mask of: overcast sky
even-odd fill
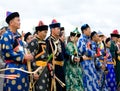
[[[6,15],[6,11],[10,11],[12,12],[16,11],[20,13],[21,19],[21,30],[28,31],[32,31],[33,27],[36,26],[39,20],[43,20],[44,23],[49,25],[54,17],[57,21],[61,22],[62,26],[63,26],[66,28],[67,34],[66,32],[67,36],[69,34],[68,32],[73,30],[75,27],[79,27],[80,28],[82,24],[87,23],[91,26],[92,31],[97,31],[99,30],[106,34],[104,35],[108,35],[115,29],[116,29],[120,30],[120,0],[1,0],[0,3],[0,26],[4,25],[3,21],[5,20]]]

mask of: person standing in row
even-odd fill
[[[48,68],[47,70],[48,55],[46,47],[45,37],[46,37],[48,31],[48,27],[47,25],[43,25],[45,24],[41,21],[40,21],[38,26],[35,27],[37,35],[37,37],[33,39],[29,44],[28,42],[28,48],[32,54],[33,54],[35,59],[34,60],[32,63],[32,67],[33,71],[35,70],[40,66],[43,68],[37,72],[39,73],[35,74],[34,73],[35,85],[35,91],[50,91],[50,81],[49,77],[50,79]]]
[[[91,34],[91,49],[93,53],[94,56],[93,59],[95,66],[95,67],[97,71],[97,73],[96,73],[98,78],[99,86],[100,91],[109,91],[107,90],[108,88],[106,78],[106,74],[105,76],[104,71],[106,67],[106,65],[104,61],[101,62],[101,59],[104,60],[104,56],[102,54],[99,43],[100,41],[100,45],[101,44],[99,36],[97,32],[93,31]]]
[[[56,77],[60,79],[60,82],[61,80],[64,84],[65,80],[64,70],[63,67],[64,63],[64,59],[61,46],[61,42],[59,38],[60,38],[60,23],[58,23],[54,18],[52,22],[49,26],[50,26],[51,34],[50,35],[47,39],[46,38],[47,48],[49,55],[53,54],[53,58],[51,64],[52,62],[53,74],[51,77],[53,77],[52,79],[51,86],[51,90],[53,86],[55,86],[54,84],[56,83],[56,90],[59,91],[64,91],[65,90],[58,81],[54,81],[54,73],[56,76]]]
[[[117,91],[116,77],[116,75],[113,61],[112,60],[112,56],[110,52],[110,48],[111,42],[110,40],[112,39],[108,38],[105,40],[106,48],[106,53],[107,61],[106,59],[107,66],[106,64],[108,71],[108,73],[106,75],[108,87],[108,91]]]
[[[33,36],[30,32],[26,32],[28,33],[25,33],[24,38],[25,43],[26,41],[26,44],[28,44],[33,40]]]
[[[91,34],[91,30],[88,24],[84,24],[84,26],[83,24],[81,28],[82,34],[82,35],[80,39],[78,41],[78,46],[77,44],[78,50],[78,54],[83,56],[87,56],[89,59],[90,60],[85,60],[81,62],[81,64],[83,71],[83,83],[85,91],[99,91],[98,81],[96,69],[94,63],[94,59],[93,61],[94,56],[91,49],[90,48],[90,42],[91,44],[90,38],[89,40]]]
[[[17,29],[21,28],[20,27],[20,22],[19,13],[17,12],[10,13],[9,11],[7,18],[6,16],[6,21],[9,26],[7,30],[3,35],[1,38],[0,43],[1,43],[1,47],[2,55],[4,56],[4,60],[6,63],[5,69],[6,68],[15,68],[27,70],[26,63],[28,61],[32,60],[33,58],[34,57],[30,54],[25,54],[24,52],[23,43],[21,39],[21,35],[18,33]],[[29,86],[28,81],[29,83],[28,74],[25,73],[18,70],[6,70],[5,73],[5,75],[15,74],[20,76],[16,79],[5,79],[4,82],[4,86],[3,91],[28,91]]]
[[[79,55],[78,56],[77,44],[76,46],[79,37],[80,37],[81,34],[80,33],[77,28],[72,32],[70,34],[70,41],[67,43],[66,48],[66,54],[69,55],[69,56],[66,61],[66,65],[65,69],[66,67],[65,74],[66,89],[66,91],[84,91],[83,83],[82,78],[82,70],[80,64],[81,59]]]

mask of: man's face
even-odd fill
[[[112,37],[112,40],[116,42],[117,42],[118,37],[117,39],[117,37]]]
[[[29,43],[33,40],[33,35],[29,35],[27,38],[26,42]]]
[[[45,31],[38,31],[38,36],[43,40],[46,38],[48,30],[43,30]]]
[[[63,32],[62,36],[60,38],[64,43],[65,40],[65,33]]]
[[[54,36],[59,36],[60,32],[60,28],[59,27],[53,28],[52,34],[53,32]]]
[[[91,29],[89,28],[87,28],[86,31],[85,31],[87,36],[90,36],[91,32]]]
[[[118,38],[118,42],[120,43],[120,38]]]
[[[99,40],[99,35],[97,34],[95,34],[94,38],[97,43],[100,39]]]
[[[16,17],[10,21],[10,25],[17,29],[20,29],[20,18],[18,17]]]
[[[105,37],[104,35],[99,35],[99,37],[100,41],[104,41]]]

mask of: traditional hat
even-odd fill
[[[81,26],[81,31],[82,31],[90,27],[88,24],[85,24]]]
[[[29,32],[27,32],[24,36],[24,41],[26,41],[29,35],[33,35]]]
[[[104,36],[104,34],[100,31],[99,30],[97,34],[100,36]]]
[[[14,13],[8,12],[5,14],[7,15],[6,20],[7,24],[9,24],[10,20],[14,19],[15,17],[19,17],[19,13],[17,12],[12,12]]]
[[[80,37],[81,34],[80,33],[78,30],[77,26],[76,29],[71,32],[70,31],[70,36],[75,36]]]
[[[36,32],[41,31],[48,30],[48,25],[43,25],[45,24],[41,21],[40,20],[38,26],[35,27]]]
[[[58,27],[60,28],[60,23],[59,23],[54,19],[53,19],[51,24],[49,25],[50,29]]]
[[[111,37],[119,37],[119,33],[118,30],[113,30],[112,34],[111,32]]]

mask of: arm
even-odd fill
[[[1,39],[1,45],[2,53],[4,56],[6,61],[7,60],[13,60],[13,61],[22,63],[24,58],[24,52],[19,50],[18,51],[14,51],[14,50],[13,46],[14,42],[12,35],[8,34],[4,34],[4,35]]]

